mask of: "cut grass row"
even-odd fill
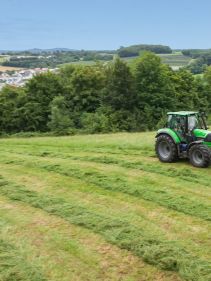
[[[9,199],[26,203],[36,208],[40,208],[47,212],[61,217],[67,220],[71,223],[84,227],[91,230],[96,233],[101,234],[107,241],[120,247],[126,249],[143,258],[144,261],[157,266],[162,269],[174,271],[178,272],[184,279],[193,280],[208,280],[210,274],[209,267],[209,263],[192,256],[182,248],[174,241],[158,240],[150,233],[131,225],[126,221],[104,216],[90,211],[85,208],[73,203],[68,202],[61,198],[57,197],[47,197],[21,186],[17,186],[1,179],[0,183],[1,189],[0,191],[2,195],[7,196]]]
[[[142,262],[137,258],[132,256],[128,251],[119,249],[107,243],[98,235],[94,234],[83,228],[75,226],[58,217],[49,214],[40,210],[19,202],[9,202],[6,198],[0,197],[0,203],[1,205],[0,212],[2,227],[7,230],[0,234],[1,239],[6,239],[18,249],[14,253],[15,256],[23,256],[20,254],[24,251],[26,259],[17,266],[17,263],[11,263],[10,271],[16,271],[15,280],[10,274],[10,279],[7,279],[8,275],[7,268],[2,268],[0,272],[0,280],[14,280],[29,281],[33,280],[40,281],[37,277],[36,270],[39,270],[41,276],[47,280],[55,281],[62,280],[68,281],[71,280],[85,280],[89,281],[98,280],[137,280],[141,281],[152,280],[164,280],[173,281],[180,280],[174,274],[168,273],[164,273]],[[31,275],[20,275],[25,269],[26,260],[32,265],[31,271]],[[7,248],[3,249],[7,257],[3,260],[8,263],[12,261]]]
[[[208,237],[209,230],[206,221],[189,216],[164,208],[160,207],[155,203],[136,198],[120,192],[115,192],[100,188],[96,185],[86,183],[82,180],[59,174],[54,172],[53,174],[39,168],[14,165],[10,166],[1,164],[0,167],[2,176],[9,178],[14,182],[21,185],[24,184],[30,190],[38,192],[45,192],[46,197],[53,195],[84,206],[90,210],[103,215],[114,216],[125,219],[131,224],[147,230],[149,232],[156,233],[156,237],[160,236],[164,236],[169,240],[178,240],[190,253],[209,259],[209,247],[210,245]],[[191,240],[189,237],[189,232],[191,232]]]
[[[4,162],[10,164],[20,164],[28,166],[36,166],[49,172],[56,172],[66,176],[82,179],[89,183],[94,184],[109,191],[120,192],[157,203],[157,204],[186,214],[191,215],[210,221],[211,207],[208,200],[200,200],[197,196],[189,195],[188,197],[184,195],[183,190],[179,195],[178,190],[170,189],[168,185],[164,186],[155,180],[147,177],[140,177],[135,181],[130,182],[125,175],[126,170],[119,170],[116,172],[106,170],[106,173],[101,170],[99,172],[99,164],[97,168],[81,163],[72,162],[61,159],[54,160],[50,158],[43,158],[31,156],[25,156],[23,162],[23,156],[14,155],[9,156],[3,160],[1,158],[0,163]]]
[[[1,140],[0,165],[1,182],[0,193],[6,206],[8,200],[10,207],[6,211],[0,212],[1,218],[13,225],[19,225],[24,212],[24,217],[31,217],[39,212],[45,215],[44,226],[54,218],[70,226],[79,227],[81,231],[97,237],[104,237],[108,245],[117,251],[116,246],[139,258],[153,266],[144,266],[144,272],[148,274],[146,278],[138,274],[127,275],[117,272],[104,278],[101,271],[97,265],[89,265],[93,270],[89,271],[84,264],[79,265],[88,273],[72,280],[138,280],[156,280],[156,273],[161,272],[157,280],[180,280],[175,274],[159,271],[155,267],[175,272],[185,280],[201,280],[206,281],[210,279],[210,242],[209,238],[210,228],[210,206],[209,202],[210,190],[210,169],[200,170],[194,168],[184,162],[168,165],[160,164],[154,156],[153,145],[153,134],[125,134],[94,136],[79,136],[64,138],[52,138],[20,139]],[[32,257],[38,251],[47,264],[47,268],[40,268],[41,275],[50,280],[58,280],[59,273],[62,281],[76,275],[56,267],[53,256],[45,260],[45,253],[40,249],[48,245],[58,254],[60,260],[64,254],[65,244],[70,245],[73,240],[65,236],[64,243],[47,243],[45,230],[43,232],[44,244],[40,242],[40,235],[35,230],[34,237],[36,246],[32,251]],[[28,241],[24,247],[31,243],[30,234],[34,226],[29,224],[27,232],[19,226],[18,232],[10,232],[8,243],[19,249],[18,240],[27,236]],[[72,264],[77,267],[77,259],[73,259]],[[95,242],[92,238],[92,249],[96,247]],[[59,229],[55,225],[55,235]],[[53,271],[54,278],[48,274]],[[32,270],[37,271],[39,264]],[[65,260],[68,264],[69,255]]]
[[[35,156],[46,157],[50,158],[63,159],[77,160],[82,161],[92,162],[104,164],[111,164],[120,166],[124,168],[133,169],[137,169],[141,171],[147,172],[164,176],[171,177],[174,179],[177,178],[177,181],[174,180],[174,185],[179,185],[181,190],[182,181],[187,181],[186,186],[183,186],[183,189],[188,187],[189,185],[192,191],[193,187],[198,187],[198,183],[202,189],[202,187],[209,190],[209,187],[211,187],[211,183],[209,179],[205,176],[201,176],[202,172],[200,173],[196,170],[191,169],[191,167],[188,167],[188,163],[185,165],[173,167],[173,165],[166,165],[159,163],[154,163],[158,161],[154,156],[151,151],[147,153],[140,153],[140,151],[138,155],[131,155],[131,151],[124,151],[115,155],[114,151],[112,156],[111,151],[103,152],[104,151],[99,152],[87,151],[72,151],[71,153],[68,151],[64,151],[60,152],[55,149],[50,151],[43,150],[35,151],[31,150],[30,152],[22,147],[21,150],[13,149],[8,149],[7,152],[15,154]],[[195,188],[196,193],[197,192],[197,188]],[[123,153],[127,154],[126,157]]]
[[[24,251],[22,247],[16,248],[16,246],[11,243],[11,242],[7,240],[6,235],[2,235],[1,231],[0,232],[0,280],[17,281],[23,281],[27,280],[34,281],[45,281],[47,280],[42,273],[42,272],[39,266],[34,263],[33,264],[29,261],[27,253]],[[0,227],[1,229],[5,226],[4,222],[1,217],[0,222]],[[3,236],[4,238],[1,237]]]

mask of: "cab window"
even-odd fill
[[[168,123],[169,127],[170,128],[176,131],[183,131],[185,130],[185,126],[186,122],[185,117],[181,116],[176,116],[176,115],[174,116],[170,116],[172,117],[168,119]]]
[[[188,119],[188,130],[191,131],[197,128],[201,128],[201,124],[200,126],[198,119],[197,120],[196,116],[189,116]]]

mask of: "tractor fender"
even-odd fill
[[[177,134],[172,130],[167,128],[166,129],[162,129],[158,130],[157,135],[156,133],[156,138],[160,137],[159,136],[164,134],[170,136],[173,140],[175,143],[175,144],[179,144],[181,141]]]
[[[203,144],[203,140],[200,140],[192,142],[188,145],[188,152],[190,148],[195,145],[202,144]]]

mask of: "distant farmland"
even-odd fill
[[[159,55],[164,63],[165,63],[169,65],[174,68],[175,67],[182,67],[188,65],[188,64],[191,60],[191,58],[183,55],[182,53],[178,52],[179,53],[165,54],[161,54]]]
[[[165,63],[172,67],[172,69],[178,69],[178,68],[186,66],[191,60],[191,58],[183,55],[181,52],[174,52],[176,53],[168,54],[158,54],[158,56],[160,56],[163,62],[164,63]],[[59,66],[69,65],[67,64],[80,65],[91,65],[95,63],[95,61],[91,60],[89,61],[80,61],[69,63],[63,64]],[[130,64],[131,63],[136,59],[139,57],[128,57],[124,58],[120,58]],[[102,61],[102,63],[105,63],[110,61]]]
[[[190,62],[191,58],[183,55],[181,52],[174,52],[176,53],[168,54],[161,54],[157,55],[160,56],[163,62],[169,65],[174,69],[175,69],[186,66]],[[131,63],[136,57],[130,57],[129,58],[125,58],[122,60],[128,61],[126,62]]]
[[[0,65],[0,71],[4,72],[7,71],[12,71],[21,70],[22,68],[15,67],[3,66]]]
[[[9,59],[10,56],[2,55],[0,55],[0,63],[2,63]]]

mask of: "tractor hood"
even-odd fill
[[[203,139],[204,144],[211,148],[211,131],[200,129],[195,129],[194,132],[195,137],[202,139]]]
[[[195,129],[194,131],[194,135],[199,138],[205,138],[208,136],[206,135],[211,135],[211,131],[200,129]]]

